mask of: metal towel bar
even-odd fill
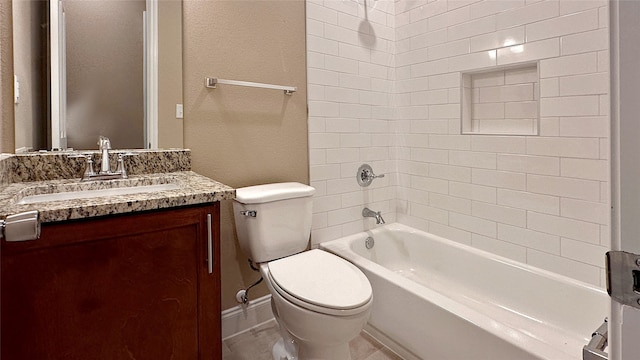
[[[583,360],[608,360],[608,354],[603,350],[606,348],[608,341],[608,325],[606,317],[603,323],[592,335],[592,337],[587,345],[583,347]]]
[[[218,84],[222,84],[240,86],[261,88],[279,90],[283,90],[286,95],[291,95],[297,91],[297,87],[285,86],[269,84],[243,81],[221,79],[213,77],[205,77],[205,87],[215,89]]]

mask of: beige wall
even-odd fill
[[[182,76],[182,1],[170,0],[163,0],[158,2],[158,52],[158,148],[183,148],[183,119],[176,119],[176,104],[182,104],[183,99]]]
[[[183,3],[184,85],[185,116],[184,127],[184,145],[192,150],[193,170],[234,187],[282,181],[308,182],[305,34],[305,1],[187,1]],[[230,202],[224,202],[221,211],[222,257],[222,303],[224,309],[235,306],[235,292],[258,279],[259,275],[248,269],[246,257],[237,246]],[[207,90],[202,83],[206,75],[229,79],[297,86],[299,91],[287,97],[281,91],[245,88],[221,85],[215,90]],[[252,299],[267,293],[266,287],[262,284],[250,292]]]
[[[13,93],[13,63],[12,40],[12,7],[11,0],[0,0],[0,152],[7,153],[13,153],[15,148],[14,143],[14,122]]]

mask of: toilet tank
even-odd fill
[[[315,192],[314,187],[294,182],[287,182],[246,187],[236,189],[236,197],[233,204],[235,222],[238,239],[241,248],[250,259],[255,262],[265,262],[284,257],[304,251],[307,247],[310,235],[312,214],[312,197]]]

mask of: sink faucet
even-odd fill
[[[376,212],[365,207],[362,212],[362,216],[365,217],[374,217],[376,220],[376,224],[385,224],[385,222],[382,216],[380,211]]]
[[[100,171],[96,173],[93,169],[93,165],[92,154],[77,154],[69,155],[68,158],[85,158],[86,160],[85,169],[81,179],[82,181],[93,180],[127,179],[128,175],[124,163],[124,158],[127,156],[134,156],[138,154],[129,152],[123,153],[118,153],[118,166],[116,171],[111,170],[109,158],[109,151],[111,147],[110,141],[107,137],[101,136],[98,142],[99,148],[102,154]]]
[[[101,162],[101,167],[100,174],[106,174],[110,173],[109,151],[111,148],[110,139],[104,136],[100,136],[98,143],[99,149],[102,153]]]

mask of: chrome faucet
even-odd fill
[[[376,212],[365,207],[362,212],[362,216],[365,217],[372,217],[376,219],[376,224],[385,224],[385,222],[382,216],[380,211]]]
[[[124,163],[124,156],[134,156],[139,154],[129,152],[125,153],[118,153],[118,166],[116,171],[111,170],[109,158],[109,151],[111,147],[110,141],[107,137],[101,136],[98,142],[99,148],[102,154],[100,171],[96,173],[93,168],[93,163],[92,154],[76,154],[67,156],[70,158],[76,158],[80,157],[86,159],[86,162],[81,181],[94,180],[126,179],[128,176]]]
[[[110,139],[104,136],[100,136],[98,143],[99,149],[102,153],[101,162],[101,167],[100,174],[107,174],[111,173],[110,167],[109,156],[109,151],[111,148]]]

